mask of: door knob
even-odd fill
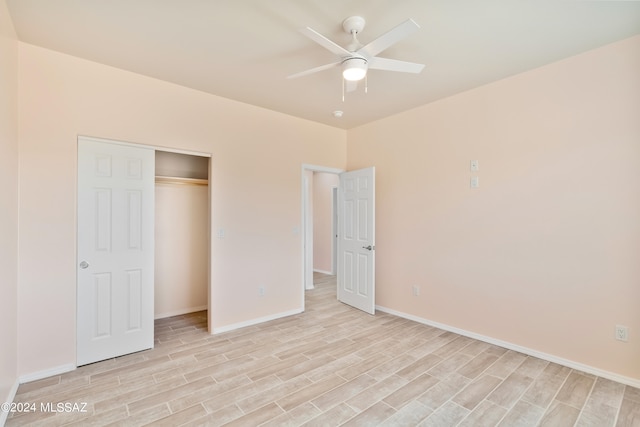
[[[79,265],[81,269],[85,269],[89,267],[89,265],[86,261],[82,261]]]
[[[375,249],[375,247],[370,245],[366,246],[364,246],[361,248],[369,250],[370,251],[374,249]]]

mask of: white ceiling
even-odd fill
[[[640,33],[640,1],[531,0],[148,0],[6,0],[20,40],[72,55],[295,116],[347,129],[375,120]],[[333,55],[297,31],[300,27],[309,26],[343,46],[349,42],[349,37],[341,28],[342,19],[354,15],[363,16],[368,23],[359,38],[363,45],[411,17],[422,27],[419,31],[383,52],[380,56],[427,64],[419,75],[369,70],[367,94],[360,87],[342,102],[340,69],[336,68],[294,80],[285,79],[287,75],[334,61]],[[333,110],[345,111],[341,120],[333,117]]]

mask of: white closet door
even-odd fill
[[[80,137],[78,141],[78,180],[77,337],[77,362],[78,366],[146,349],[153,347],[154,331],[154,167],[155,161],[154,150]]]

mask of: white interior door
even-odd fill
[[[154,288],[154,196],[155,150],[100,141],[81,137],[78,141],[78,198],[77,321],[77,362],[78,366],[146,349],[153,347],[154,331],[153,314]]]
[[[338,213],[339,217],[338,250],[338,299],[342,302],[371,314],[375,314],[375,167],[341,173],[338,191]]]

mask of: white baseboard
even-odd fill
[[[497,339],[461,329],[448,325],[426,319],[380,306],[376,306],[376,310],[420,323],[481,341],[551,362],[594,375],[634,387],[640,388],[640,380],[628,377],[570,360],[563,358]]]
[[[201,311],[208,310],[208,306],[204,304],[204,306],[195,307],[178,310],[156,314],[155,315],[154,320],[170,317],[186,314]]]
[[[45,370],[23,375],[19,377],[19,383],[21,384],[30,382],[70,372],[76,369],[76,366],[72,364],[67,364]]]
[[[0,400],[0,403],[6,402],[9,403],[13,402],[19,386],[20,384],[19,380],[16,380],[14,384],[10,390],[8,395],[5,400]],[[0,410],[0,426],[4,426],[6,422],[9,412],[4,411]]]
[[[303,312],[301,308],[292,310],[272,315],[254,319],[225,326],[217,328],[213,328],[212,334],[217,334],[231,331],[249,326],[251,326],[293,315],[299,314]]]
[[[318,269],[313,269],[313,272],[316,272],[329,275],[333,275],[333,273],[329,271]]]

